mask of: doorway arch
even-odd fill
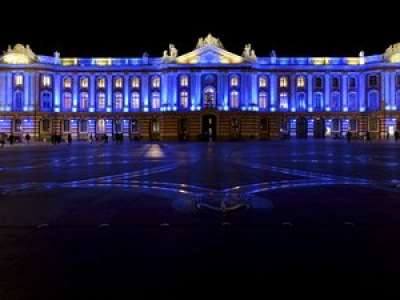
[[[210,141],[215,141],[217,137],[217,119],[216,115],[212,114],[207,114],[202,116],[202,136],[203,140]]]

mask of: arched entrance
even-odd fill
[[[207,115],[203,115],[202,118],[202,136],[204,140],[209,141],[215,141],[217,136],[217,131],[216,133],[217,127],[217,118],[215,115],[209,114]]]
[[[319,118],[314,120],[314,138],[325,138],[325,134],[326,130],[325,121],[323,118]]]
[[[306,118],[302,117],[301,117],[297,119],[296,124],[296,137],[299,138],[307,138],[308,128],[308,123]]]

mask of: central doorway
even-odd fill
[[[204,115],[202,118],[202,136],[204,140],[209,141],[215,141],[216,139],[217,133],[216,135],[217,123],[217,119],[215,115],[210,115]]]

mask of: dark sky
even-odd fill
[[[400,41],[399,15],[379,3],[373,7],[367,3],[353,4],[349,1],[319,2],[312,4],[296,4],[283,0],[274,5],[268,4],[263,5],[242,0],[241,2],[219,2],[195,1],[175,2],[171,0],[162,4],[153,1],[126,4],[119,1],[110,1],[94,6],[84,5],[83,0],[79,2],[71,1],[50,4],[51,11],[47,12],[37,1],[27,6],[18,3],[2,10],[0,41],[0,48],[5,50],[8,44],[20,43],[29,44],[37,54],[51,54],[56,50],[60,51],[62,56],[140,56],[146,51],[152,56],[160,56],[169,43],[174,43],[181,54],[194,49],[198,38],[210,32],[221,39],[226,49],[237,53],[241,53],[245,43],[251,43],[259,56],[268,55],[273,48],[280,56],[348,56],[357,55],[360,50],[364,50],[367,55],[381,53],[391,44]]]

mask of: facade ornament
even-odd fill
[[[384,56],[385,60],[386,60],[393,63],[399,63],[400,61],[400,43],[399,43],[392,45],[385,50]]]
[[[170,44],[169,47],[169,52],[168,50],[164,50],[163,54],[162,59],[163,62],[168,63],[175,61],[178,56],[178,51],[174,44]]]
[[[255,52],[255,50],[253,50],[251,44],[246,44],[243,52],[242,55],[245,59],[250,60],[256,60],[257,58]]]
[[[36,56],[31,49],[29,45],[24,46],[21,44],[17,44],[12,48],[9,44],[7,51],[5,51],[2,60],[4,63],[13,64],[28,64],[36,60]]]
[[[213,37],[211,33],[210,33],[204,38],[199,38],[196,48],[201,48],[207,46],[212,46],[224,49],[224,48],[220,40],[214,37]]]

